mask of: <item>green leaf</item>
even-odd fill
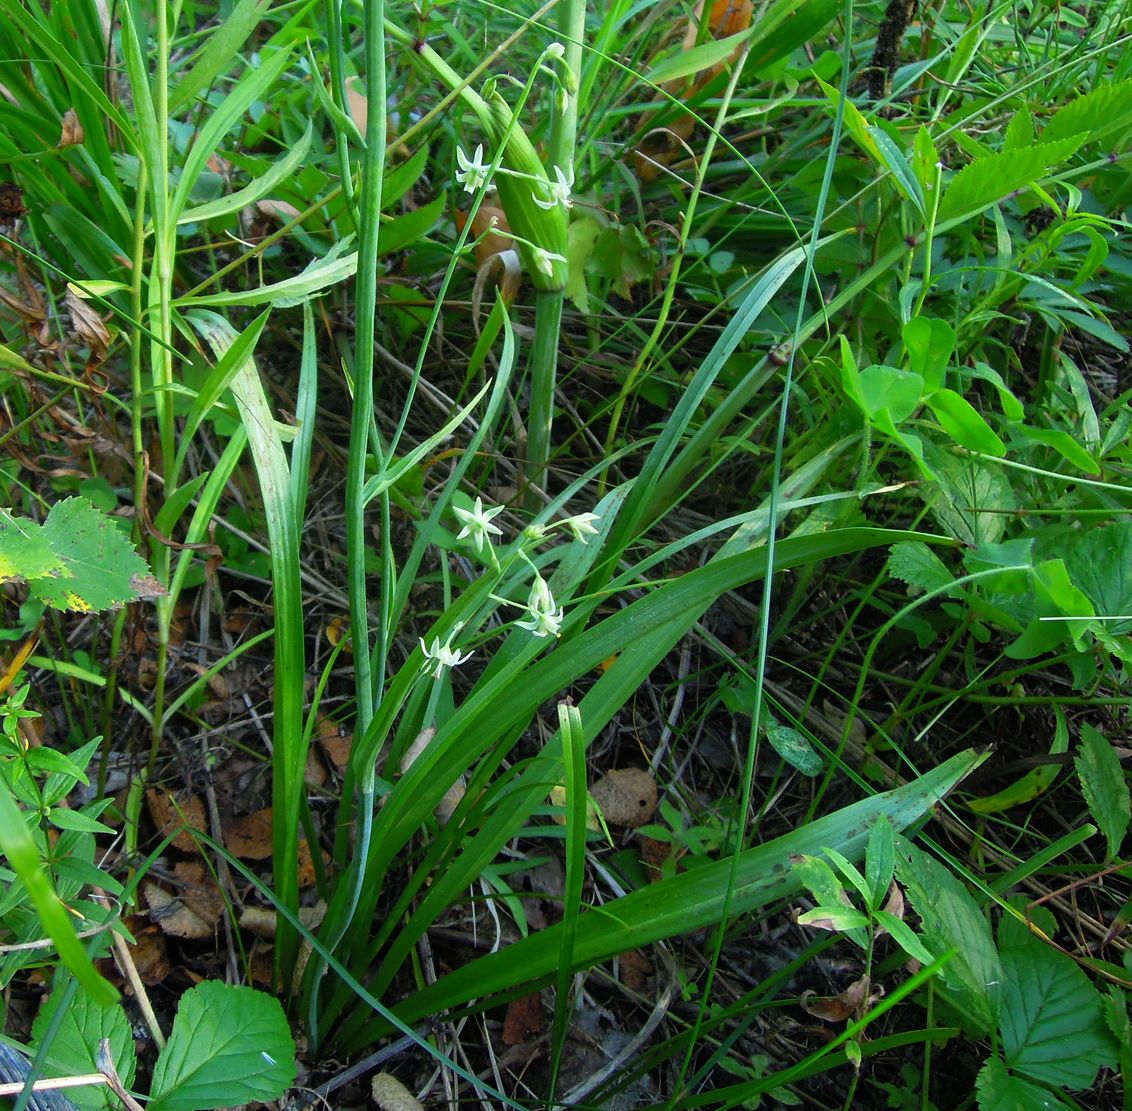
[[[907,583],[910,588],[909,593],[913,595],[944,588],[955,580],[952,573],[933,551],[924,543],[917,541],[908,541],[893,545],[888,562],[888,569],[891,576]]]
[[[1024,923],[1005,917],[998,931],[1002,966],[1000,1027],[1005,1065],[1033,1079],[1064,1088],[1081,1089],[1091,1087],[1098,1068],[1115,1063],[1117,1049],[1104,1021],[1101,995],[1071,958],[1057,951],[1030,932]]]
[[[879,152],[883,164],[891,172],[899,190],[906,198],[912,202],[921,216],[926,216],[926,210],[924,194],[919,181],[904,154],[883,128],[870,125],[869,130],[873,143]]]
[[[1090,813],[1107,840],[1107,861],[1117,855],[1132,819],[1129,789],[1119,758],[1109,741],[1091,725],[1083,723],[1081,727],[1081,742],[1075,765],[1086,802],[1089,807]]]
[[[379,233],[378,247],[379,255],[386,255],[400,250],[426,236],[443,214],[447,201],[446,194],[443,193],[433,201],[413,210],[392,218],[383,218]]]
[[[270,0],[239,0],[207,37],[204,45],[195,57],[190,68],[169,95],[168,111],[173,114],[185,107],[191,99],[207,91],[221,72],[228,70],[240,47],[259,23],[270,6]]]
[[[593,252],[595,242],[603,228],[592,216],[584,216],[571,222],[568,229],[567,245],[568,273],[565,294],[580,312],[586,313],[590,312],[589,297],[585,271],[586,265]]]
[[[861,859],[872,823],[883,813],[896,829],[905,828],[984,759],[983,755],[966,751],[909,784],[859,802],[741,854],[737,882],[730,904],[732,915],[746,914],[799,891],[802,882],[789,865],[798,854],[815,855],[832,844],[848,858]],[[720,922],[731,866],[729,858],[659,882],[590,910],[580,917],[574,951],[575,972],[626,950]],[[500,952],[468,963],[407,1000],[397,1011],[408,1022],[468,1000],[497,993],[522,994],[553,978],[560,953],[560,924],[537,932]],[[377,1030],[373,1024],[363,1034],[367,1041]]]
[[[867,884],[871,895],[870,902],[871,907],[879,907],[883,905],[893,879],[895,867],[895,848],[893,831],[891,824],[885,816],[881,815],[874,824],[870,836],[865,859]]]
[[[884,927],[898,945],[909,955],[924,965],[932,964],[936,958],[927,948],[907,923],[889,911],[881,909],[874,912],[874,916],[878,925]]]
[[[1033,145],[1034,141],[1034,134],[1033,119],[1027,107],[1023,104],[1014,114],[1008,123],[1004,138],[1003,151],[1009,151]]]
[[[929,486],[924,492],[929,499],[930,511],[946,534],[971,547],[997,542],[1002,537],[1009,516],[1002,511],[1017,508],[1012,485],[999,468],[972,458],[963,458],[943,452],[933,452],[929,459],[936,477],[935,497]]]
[[[76,1076],[99,1072],[97,1058],[100,1040],[107,1039],[110,1044],[110,1053],[119,1077],[128,1089],[134,1079],[136,1057],[132,1028],[121,1005],[98,1003],[81,990],[73,994],[48,1048],[44,1072],[49,1075]],[[103,1085],[68,1089],[67,1094],[72,1102],[84,1111],[119,1106],[117,1100],[110,1098],[108,1088]],[[32,1045],[39,1048],[62,1000],[62,993],[57,990],[48,997],[32,1025]]]
[[[979,157],[958,172],[949,185],[936,216],[940,224],[976,214],[1015,191],[1028,187],[1042,178],[1048,169],[1072,155],[1082,143],[1083,135],[1048,143],[1043,143],[1007,152],[999,152]]]
[[[985,1062],[976,1079],[976,1091],[980,1111],[1070,1111],[1070,1106],[1049,1091],[1019,1077],[1013,1076],[999,1057],[991,1057]]]
[[[1099,474],[1100,466],[1093,457],[1073,436],[1061,429],[1038,429],[1027,426],[1018,430],[1020,436],[1032,442],[1040,443],[1052,448],[1064,457],[1071,464],[1087,474]]]
[[[853,907],[823,905],[806,912],[797,917],[798,924],[807,925],[821,923],[822,927],[842,931],[860,930],[868,925],[869,919],[867,915]]]
[[[909,900],[921,918],[924,943],[929,950],[940,952],[953,948],[958,951],[939,974],[943,987],[960,1014],[978,1035],[987,1032],[992,1024],[995,1010],[990,994],[993,985],[1001,985],[1003,977],[1002,967],[984,914],[965,887],[949,868],[898,835],[895,840],[897,875],[905,887]]]
[[[1051,650],[1071,638],[1075,640],[1089,629],[1094,613],[1089,597],[1071,583],[1064,561],[1060,559],[1050,559],[1042,562],[1033,569],[1032,578],[1034,589],[1034,615],[1018,638],[1005,649],[1005,655],[1012,659],[1028,659]]]
[[[168,1043],[157,1058],[151,1089],[150,1111],[195,1111],[277,1099],[293,1082],[296,1075],[294,1043],[282,1008],[276,998],[250,988],[206,980],[182,995]]]
[[[968,805],[972,811],[982,814],[999,813],[1032,800],[1043,794],[1055,781],[1062,768],[1056,761],[1032,769],[1004,789],[988,797],[969,800]],[[1056,706],[1056,726],[1049,754],[1056,756],[1066,752],[1068,748],[1068,731],[1063,712]]]
[[[954,329],[943,320],[929,317],[916,317],[906,323],[901,331],[909,358],[909,368],[924,379],[926,393],[933,393],[944,385],[946,370],[955,348],[956,338]]]
[[[873,364],[859,373],[860,392],[864,402],[866,416],[871,420],[886,412],[894,424],[899,424],[914,412],[919,405],[924,391],[924,381],[920,375],[894,367]]]
[[[1072,580],[1089,598],[1098,616],[1110,618],[1103,623],[1108,634],[1121,636],[1132,632],[1132,521],[1119,521],[1091,530],[1069,540],[1069,549],[1065,557]]]
[[[751,37],[752,32],[748,30],[717,40],[713,39],[664,59],[645,75],[644,81],[659,86],[671,81],[692,75],[725,62],[740,48],[745,40]]]
[[[33,580],[56,574],[65,573],[63,562],[52,549],[39,522],[12,517],[7,511],[0,510],[0,582],[16,579]]]
[[[812,777],[820,774],[823,764],[820,755],[816,752],[808,738],[794,728],[779,724],[770,724],[767,729],[767,737],[771,745],[784,760],[803,774]]]
[[[43,527],[43,537],[61,564],[58,574],[31,580],[29,586],[34,596],[53,608],[89,612],[115,608],[147,594],[158,593],[160,589],[149,574],[145,563],[112,519],[101,513],[82,497],[71,497],[52,506]]]
[[[1132,127],[1132,79],[1111,84],[1103,84],[1066,105],[1055,113],[1041,134],[1039,141],[1044,144],[1074,137],[1080,142],[1096,140],[1099,136],[1122,130],[1126,132]]]
[[[964,397],[950,389],[938,389],[926,402],[944,430],[954,442],[971,450],[998,457],[1006,455],[1006,448],[1002,441],[979,413]]]
[[[48,821],[58,829],[97,834],[105,834],[113,836],[114,830],[110,827],[78,811],[64,807],[54,807],[47,813]]]

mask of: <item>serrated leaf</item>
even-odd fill
[[[1000,1027],[1005,1065],[1029,1077],[1055,1086],[1077,1089],[1090,1088],[1099,1067],[1116,1063],[1116,1046],[1104,1022],[1101,996],[1074,961],[1015,924],[1000,931],[1000,956],[1002,967]]]
[[[1107,843],[1107,861],[1117,856],[1132,819],[1132,806],[1130,802],[1129,787],[1116,752],[1106,738],[1088,723],[1083,723],[1081,729],[1081,743],[1075,766],[1090,813],[1105,836]]]
[[[924,489],[931,513],[947,534],[971,547],[997,542],[1003,534],[1009,516],[1002,511],[1016,509],[1016,502],[1013,487],[1001,470],[971,458],[963,458],[935,451],[929,459],[936,478],[935,495],[929,486]]]
[[[921,593],[946,587],[954,581],[954,577],[947,567],[925,543],[917,541],[908,541],[893,545],[888,562],[888,569],[891,576],[905,582],[911,589],[910,593]]]
[[[1091,141],[1114,130],[1132,128],[1132,80],[1125,80],[1114,84],[1101,85],[1059,109],[1050,120],[1041,134],[1039,141],[1045,143],[1076,137],[1080,141]]]
[[[770,724],[767,729],[767,736],[771,745],[784,760],[803,774],[812,777],[820,774],[823,766],[820,755],[816,752],[808,738],[797,730],[780,724]]]
[[[999,1058],[993,1057],[987,1060],[976,1079],[976,1091],[980,1111],[1069,1111],[1069,1106],[1052,1093],[1020,1077],[1013,1076]]]
[[[904,887],[909,900],[921,918],[924,941],[929,950],[941,952],[954,947],[957,951],[939,975],[942,985],[958,1009],[976,1032],[985,1033],[991,1026],[995,1012],[990,993],[993,985],[1003,983],[1002,967],[985,916],[965,887],[945,866],[901,836],[896,836],[895,841],[897,875]]]
[[[59,502],[51,508],[43,527],[43,536],[61,564],[61,572],[56,576],[35,580],[30,583],[31,592],[46,604],[58,609],[90,612],[116,608],[140,596],[133,580],[149,580],[148,568],[127,538],[108,517],[97,510],[85,498],[73,497]]]
[[[1111,619],[1104,621],[1104,630],[1113,635],[1124,635],[1132,632],[1132,522],[1121,521],[1090,530],[1071,540],[1066,560],[1072,580],[1091,600],[1097,615]]]
[[[249,988],[207,980],[182,995],[170,1038],[158,1058],[153,1075],[149,1111],[195,1111],[277,1099],[293,1082],[296,1074],[294,1045],[283,1009],[274,997]]]
[[[1015,191],[1034,184],[1053,166],[1072,155],[1083,141],[1084,136],[1072,136],[1061,140],[978,157],[955,175],[947,189],[936,217],[940,224],[965,216],[973,216]]]
[[[0,582],[16,579],[32,580],[58,573],[62,570],[62,562],[52,550],[39,523],[25,519],[14,518],[5,512],[0,512]]]
[[[84,991],[78,991],[73,996],[49,1045],[44,1072],[56,1076],[76,1076],[99,1072],[97,1057],[100,1040],[109,1040],[111,1057],[122,1083],[128,1088],[133,1081],[136,1063],[133,1033],[124,1011],[119,1004],[104,1005],[92,1000]],[[117,1100],[109,1095],[109,1089],[103,1085],[68,1089],[67,1095],[74,1104],[85,1111],[119,1106]],[[61,992],[51,993],[32,1025],[32,1045],[39,1048],[61,1002]]]

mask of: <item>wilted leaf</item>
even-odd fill
[[[170,894],[156,884],[147,882],[143,886],[144,895],[150,910],[150,917],[167,934],[175,937],[199,940],[212,936],[223,909],[223,902],[217,889],[201,864],[194,862],[182,862],[176,866],[176,874],[183,884],[176,896]]]
[[[69,108],[64,114],[61,125],[61,136],[58,144],[59,148],[82,144],[84,140],[84,131],[74,110]]]
[[[235,857],[245,860],[264,860],[271,857],[273,850],[273,807],[267,807],[225,824],[224,833],[225,845]]]
[[[820,998],[811,990],[803,992],[800,998],[800,1004],[805,1012],[826,1022],[844,1022],[855,1014],[866,1000],[869,988],[869,976],[862,976],[842,992],[834,997]]]
[[[69,282],[65,296],[65,302],[71,316],[73,334],[90,350],[89,368],[102,362],[106,356],[111,337],[101,317],[95,309],[83,299],[76,288]]]
[[[374,1076],[371,1086],[371,1092],[373,1100],[381,1111],[424,1111],[423,1105],[413,1096],[403,1084],[389,1073],[381,1073]]]

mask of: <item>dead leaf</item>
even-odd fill
[[[354,75],[346,79],[345,84],[347,107],[351,118],[361,134],[365,136],[368,123],[368,98],[359,90],[360,80],[358,76]]]
[[[183,884],[178,895],[171,895],[155,883],[148,882],[143,885],[144,896],[150,909],[150,916],[168,936],[198,940],[212,936],[223,909],[223,901],[218,890],[199,862],[182,862],[176,866],[175,872]]]
[[[150,788],[146,793],[147,804],[152,819],[157,828],[159,837],[163,838],[176,829],[183,826],[202,832],[207,828],[203,802],[195,794],[176,799],[169,792],[156,788]],[[171,842],[174,847],[185,852],[196,852],[196,842],[187,829],[182,829]]]
[[[300,889],[306,889],[316,884],[317,876],[314,861],[308,841],[304,838],[299,841],[298,850],[297,882]],[[329,863],[329,855],[321,849],[324,865]]]
[[[371,1085],[372,1098],[381,1111],[424,1111],[423,1105],[411,1094],[399,1080],[387,1073],[381,1073],[373,1077]]]
[[[492,256],[514,249],[514,241],[510,234],[510,229],[505,212],[500,208],[485,204],[480,206],[472,220],[469,238],[474,240],[474,252],[478,267],[484,265]],[[462,232],[468,220],[467,213],[457,209],[454,219],[458,230]]]
[[[653,973],[653,964],[642,951],[634,949],[621,954],[618,959],[618,967],[621,981],[627,989],[631,991],[640,992],[644,990],[648,979]]]
[[[84,301],[72,284],[68,283],[64,299],[71,316],[73,334],[91,351],[87,366],[88,370],[105,360],[111,336],[102,319],[92,306]]]
[[[85,138],[83,129],[73,108],[66,111],[61,121],[61,136],[58,144],[59,148],[82,144]]]
[[[639,834],[639,849],[642,862],[648,871],[651,882],[655,882],[663,877],[664,867],[672,854],[673,848],[672,844]]]
[[[126,943],[135,968],[143,984],[153,986],[163,983],[171,971],[164,934],[150,923],[144,915],[133,915],[124,920],[123,924],[136,940],[132,943]],[[112,963],[111,959],[107,958],[108,963]]]
[[[352,744],[352,733],[344,731],[342,726],[329,717],[321,714],[317,724],[317,738],[324,752],[337,772],[343,772],[349,760]]]
[[[811,990],[802,993],[800,1004],[805,1012],[826,1022],[844,1022],[857,1012],[867,1000],[871,1004],[881,993],[870,996],[869,991],[870,982],[868,976],[862,976],[837,996],[826,998],[820,998]]]
[[[292,204],[285,201],[265,198],[257,202],[255,206],[256,215],[261,218],[281,224],[289,222],[300,215],[300,210]]]
[[[273,852],[273,807],[267,807],[227,823],[224,830],[225,845],[232,854],[241,860],[264,860],[270,858]]]
[[[28,211],[23,202],[22,190],[18,185],[8,182],[0,182],[0,219],[6,222],[19,217]]]
[[[275,937],[277,929],[277,912],[271,908],[244,907],[237,925],[258,937],[269,940]],[[313,906],[298,908],[298,919],[309,930],[313,931],[322,922],[327,910],[327,904],[321,900]]]
[[[647,770],[633,768],[612,770],[596,782],[590,792],[594,800],[601,810],[607,824],[630,828],[636,828],[650,822],[658,806],[658,794],[655,780]]]
[[[510,1046],[523,1044],[540,1035],[545,1027],[545,1017],[540,993],[537,992],[514,999],[508,1004],[502,1035],[503,1042]]]

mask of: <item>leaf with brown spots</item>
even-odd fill
[[[155,787],[146,791],[147,806],[160,838],[183,826],[202,832],[207,828],[203,802],[195,794],[177,799],[167,791]],[[182,829],[171,842],[174,847],[185,852],[195,852],[197,843],[187,829]]]

